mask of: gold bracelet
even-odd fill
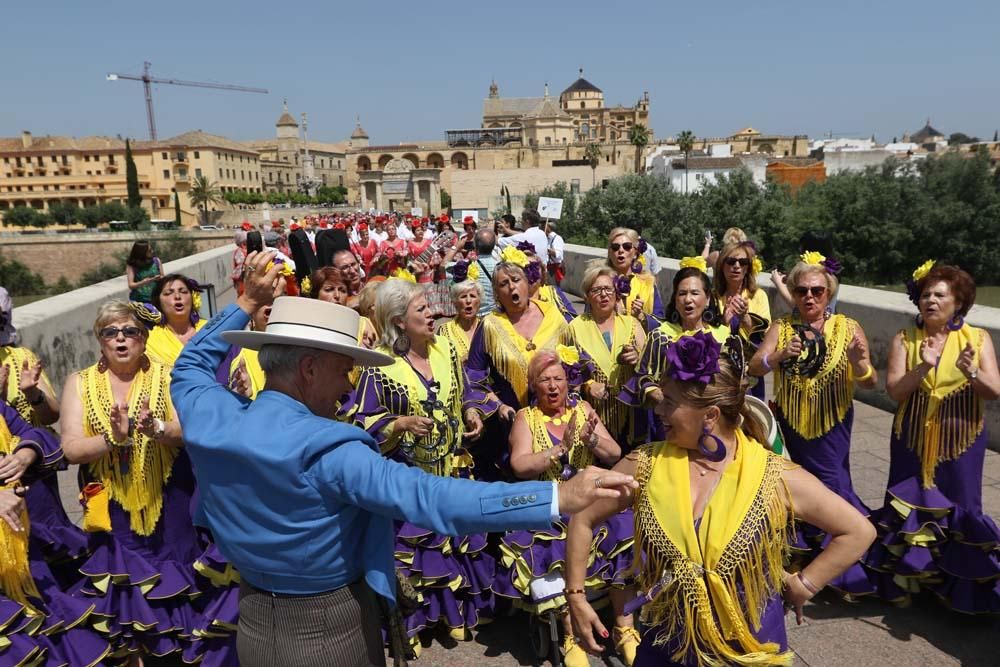
[[[565,588],[563,592],[564,596],[575,595],[585,595],[585,589],[577,589]]]
[[[859,382],[864,382],[871,378],[874,374],[874,367],[870,364],[867,371],[863,374],[854,379]]]

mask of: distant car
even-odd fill
[[[199,230],[206,231],[217,231],[222,229],[221,227],[214,225],[199,225]]]

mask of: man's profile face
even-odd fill
[[[334,265],[344,276],[349,283],[354,284],[360,281],[360,266],[357,260],[352,253],[346,252],[341,252],[335,257]]]
[[[308,374],[303,388],[308,407],[315,415],[332,418],[335,413],[339,402],[353,387],[348,375],[354,366],[354,360],[349,356],[329,351],[318,351],[312,362],[312,372]]]

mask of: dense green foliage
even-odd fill
[[[99,224],[115,221],[129,221],[131,229],[139,229],[149,222],[148,212],[141,207],[130,208],[121,203],[112,201],[87,207],[79,207],[71,203],[58,203],[51,205],[48,211],[21,206],[15,208],[4,214],[4,224],[13,226],[43,228],[53,225],[64,225],[81,224],[88,228],[96,228]]]
[[[132,153],[129,140],[126,138],[126,150],[125,154],[126,170],[127,203],[130,208],[137,208],[141,206],[142,201],[138,179],[137,168]]]
[[[719,240],[728,227],[740,227],[758,244],[765,266],[791,267],[797,257],[799,239],[805,231],[824,232],[831,236],[837,258],[845,265],[842,277],[853,283],[885,284],[902,282],[918,264],[929,258],[963,266],[982,284],[1000,284],[1000,171],[993,173],[987,153],[981,152],[972,158],[953,153],[906,164],[893,160],[861,172],[846,172],[831,176],[823,183],[808,183],[793,196],[787,189],[774,184],[756,185],[748,171],[738,171],[689,195],[673,190],[666,181],[656,176],[632,175],[612,180],[606,188],[590,190],[571,205],[566,201],[559,231],[568,242],[604,246],[609,231],[618,225],[636,228],[657,247],[659,255],[678,258],[699,253],[707,229]],[[565,182],[528,196],[529,207],[538,195],[568,197]]]
[[[316,196],[311,197],[305,193],[297,192],[289,192],[285,193],[274,191],[267,194],[237,191],[223,193],[222,198],[231,205],[257,205],[266,202],[272,205],[288,203],[298,205],[342,204],[346,202],[347,189],[343,186],[330,186],[324,185],[318,188]]]

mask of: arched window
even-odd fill
[[[451,164],[453,168],[460,169],[468,169],[468,159],[467,155],[463,152],[457,152],[452,154],[451,159]]]
[[[369,158],[365,156],[363,156],[358,159],[358,171],[367,171],[371,170],[371,162]]]

